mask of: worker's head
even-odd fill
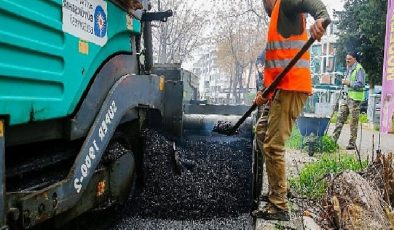
[[[264,6],[265,9],[269,17],[270,15],[270,18],[275,4],[276,0],[263,0]]]
[[[355,62],[356,64],[357,58],[357,54],[354,52],[348,52],[346,56],[346,65],[348,66],[352,66]]]

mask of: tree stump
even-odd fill
[[[383,208],[381,202],[383,202],[376,191],[369,185],[369,183],[358,174],[351,171],[346,171],[340,175],[333,181],[332,188],[332,197],[335,197],[338,201],[340,208],[340,212],[339,220],[335,221],[341,226],[336,226],[340,229],[358,230],[363,229],[367,230],[372,229],[390,229],[390,224],[386,216]]]

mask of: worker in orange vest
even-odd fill
[[[267,98],[263,98],[260,90],[255,97],[255,103],[259,106],[268,103],[271,107],[267,118],[263,116],[259,119],[256,128],[257,142],[260,148],[263,149],[268,179],[269,192],[266,198],[268,202],[264,208],[254,211],[252,214],[257,217],[273,220],[280,220],[285,221],[290,219],[287,202],[287,194],[288,188],[287,183],[284,154],[285,150],[284,146],[291,133],[295,121],[303,109],[304,104],[308,97],[312,92],[312,82],[310,68],[310,55],[307,51],[284,78],[278,86],[274,93],[271,93]],[[267,13],[271,18],[268,30],[264,76],[264,87],[268,87],[276,77],[287,65],[290,61],[308,40],[306,25],[306,19],[304,13],[308,13],[314,17],[315,21],[310,30],[311,34],[315,39],[320,41],[325,31],[322,23],[326,20],[330,20],[325,5],[319,0],[263,0],[265,9]]]

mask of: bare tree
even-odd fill
[[[153,0],[153,10],[173,10],[174,16],[168,19],[168,21],[164,23],[160,22],[156,23],[153,27],[153,41],[155,44],[154,53],[157,58],[156,61],[160,63],[170,63],[181,62],[190,56],[191,52],[204,43],[202,31],[206,30],[203,28],[207,25],[206,20],[206,16],[207,12],[201,11],[190,2],[181,0]]]
[[[241,93],[248,93],[249,86],[254,68],[254,64],[257,56],[262,50],[265,44],[266,36],[266,30],[268,23],[267,17],[263,12],[264,9],[261,0],[245,0],[241,1],[231,0],[215,0],[218,10],[216,22],[218,22],[218,29],[215,35],[218,46],[218,53],[219,67],[223,72],[235,73],[230,75],[230,87],[237,103],[239,103]],[[229,71],[229,65],[231,69],[235,71]],[[243,84],[245,81],[246,85]],[[230,56],[230,58],[225,56]]]

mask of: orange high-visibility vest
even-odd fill
[[[301,14],[303,30],[302,34],[298,35],[292,35],[288,38],[285,38],[277,31],[280,6],[281,4],[281,0],[277,0],[272,13],[268,32],[264,76],[264,86],[268,87],[279,74],[287,65],[307,41],[308,39],[306,28],[305,16]],[[279,89],[291,91],[303,92],[309,94],[312,92],[312,82],[310,68],[310,53],[306,52],[282,80],[278,86]]]

